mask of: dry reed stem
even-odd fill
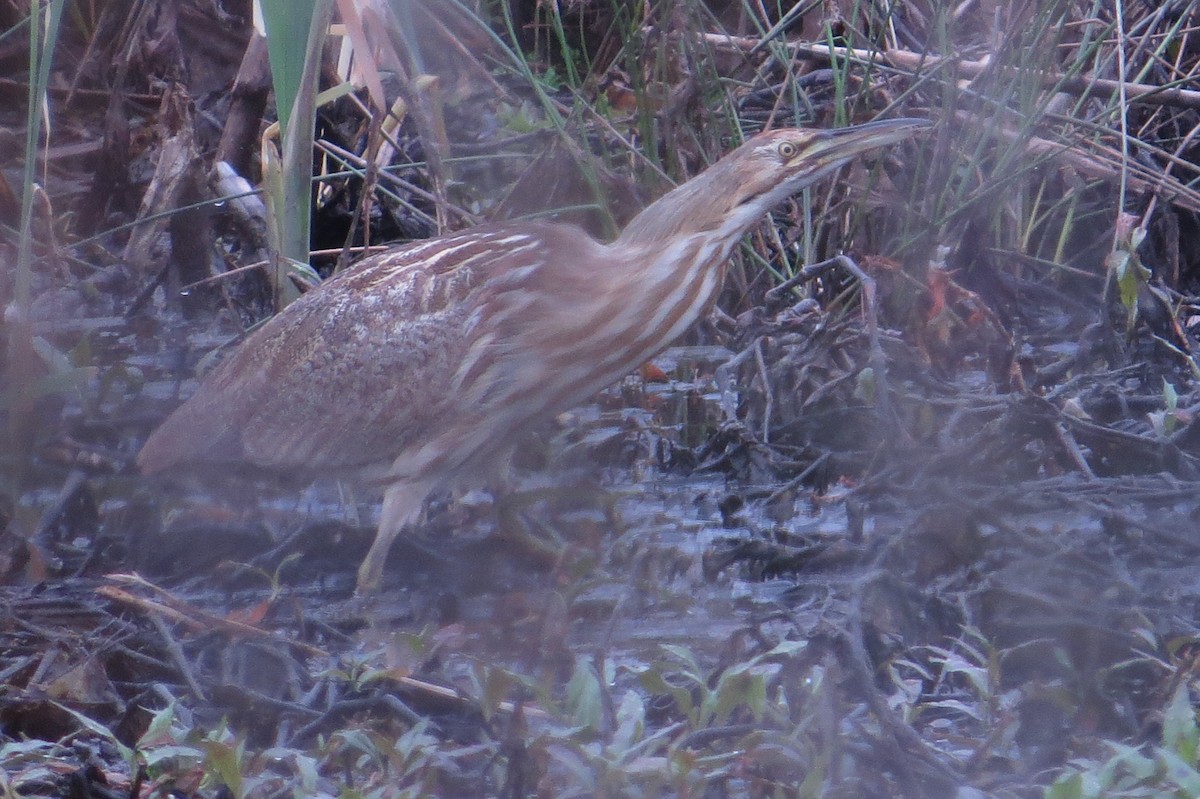
[[[1115,80],[1064,75],[1040,70],[1030,71],[1007,66],[997,67],[987,60],[970,61],[895,49],[885,50],[870,50],[801,43],[787,43],[794,56],[806,60],[828,61],[847,59],[866,64],[885,64],[894,68],[909,71],[934,68],[948,65],[958,77],[972,79],[989,71],[1037,76],[1043,87],[1076,95],[1095,93],[1110,95],[1124,92],[1127,102],[1182,107],[1200,110],[1200,91],[1169,87],[1151,86]],[[714,33],[705,33],[702,38],[714,47],[732,47],[743,53],[761,47],[761,39]]]

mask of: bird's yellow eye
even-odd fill
[[[794,143],[790,141],[786,141],[779,144],[778,149],[779,155],[784,159],[790,160],[798,154],[798,146]]]

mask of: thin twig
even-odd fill
[[[761,345],[762,341],[761,336],[753,346],[755,359],[758,369],[764,393],[765,401],[762,424],[761,440],[764,445],[769,444],[770,430],[770,422],[773,410],[773,393],[767,366],[764,359]]]
[[[1181,107],[1200,110],[1200,91],[1172,87],[1150,86],[1114,80],[1064,75],[1050,72],[1021,70],[1015,67],[997,67],[987,60],[969,61],[895,49],[881,51],[801,43],[787,43],[796,58],[818,61],[845,59],[875,65],[882,63],[897,69],[908,71],[947,66],[960,78],[974,78],[988,72],[1038,75],[1042,87],[1075,95],[1100,94],[1113,95],[1124,91],[1128,102]],[[755,50],[760,44],[760,39],[707,32],[702,37],[714,46],[731,46],[740,51]]]
[[[198,700],[208,701],[207,695],[192,671],[189,662],[178,641],[171,633],[160,612],[150,612],[146,615],[162,639],[165,647],[190,690]]]
[[[806,265],[798,273],[807,280],[820,275],[837,265],[845,269],[860,283],[862,294],[862,306],[868,338],[868,365],[872,368],[875,387],[875,400],[886,431],[894,428],[890,423],[895,419],[892,408],[887,373],[886,356],[882,347],[878,324],[877,283],[852,258],[843,254],[817,263]]]

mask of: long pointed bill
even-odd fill
[[[840,129],[823,130],[816,134],[808,147],[803,148],[792,162],[807,161],[816,168],[811,171],[823,171],[845,162],[862,152],[909,139],[915,132],[933,127],[928,120],[913,118],[897,118],[899,119],[880,120]]]

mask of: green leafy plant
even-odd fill
[[[1136,797],[1200,797],[1200,730],[1186,680],[1177,687],[1163,716],[1161,737],[1157,743],[1138,747],[1111,741],[1104,743],[1113,753],[1108,759],[1076,759],[1043,793],[1044,799],[1121,799]]]
[[[297,2],[282,0],[262,0],[261,4],[278,110],[280,148],[266,136],[263,141],[262,162],[265,196],[269,210],[268,225],[277,262],[273,273],[277,301],[282,307],[300,295],[288,275],[288,264],[308,264],[313,143],[318,85],[323,47],[329,22],[333,12],[333,0],[304,0]]]

